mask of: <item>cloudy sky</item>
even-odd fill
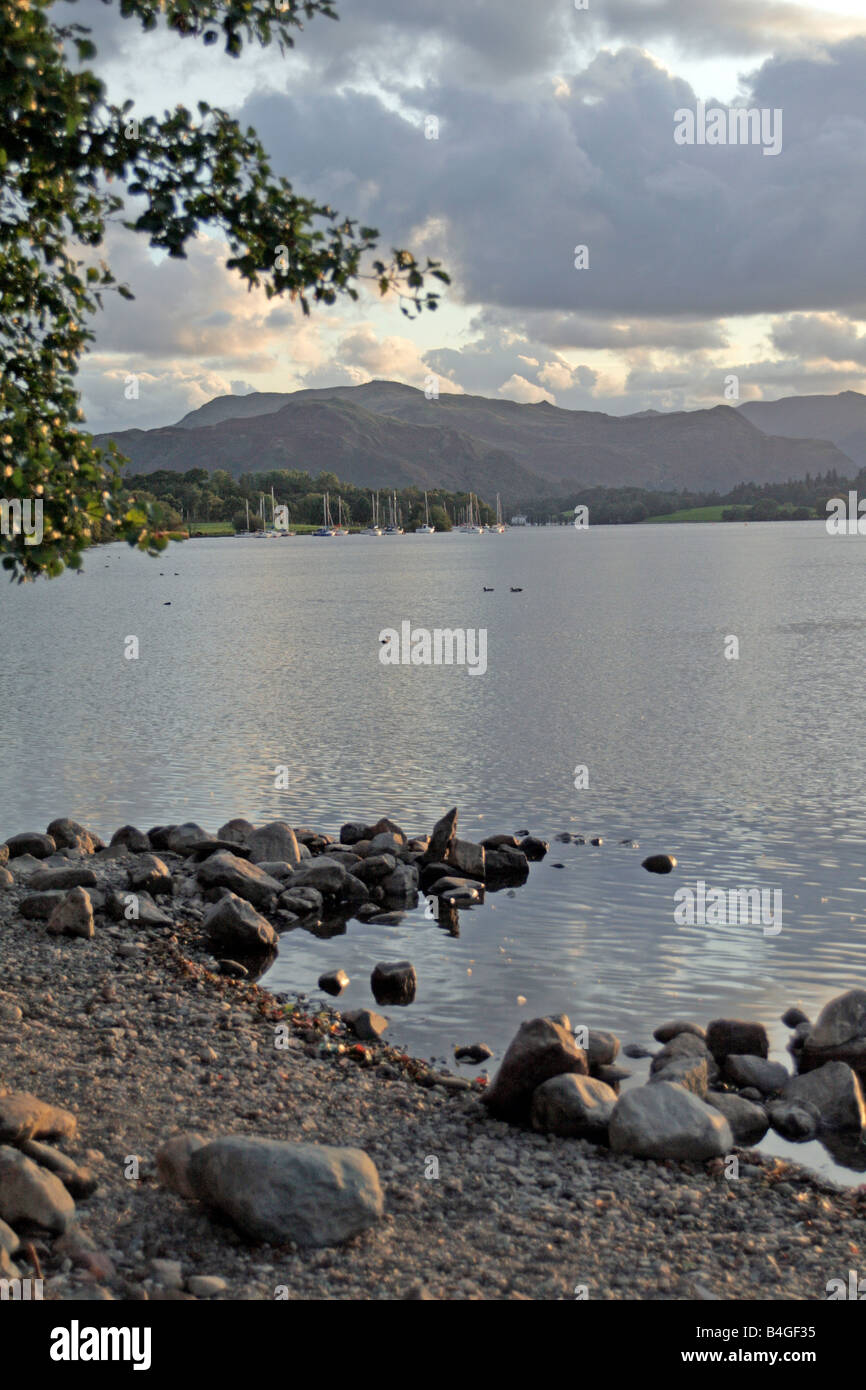
[[[226,249],[217,235],[202,236],[184,263],[156,258],[142,236],[113,231],[108,248],[112,266],[137,295],[135,302],[111,301],[80,379],[89,426],[97,429],[166,424],[217,394],[333,385],[386,377],[420,386],[434,373],[443,389],[619,413],[712,406],[725,401],[726,378],[737,376],[741,399],[866,388],[866,9],[861,0],[817,0],[808,6],[776,0],[590,0],[583,10],[568,0],[336,0],[341,20],[313,19],[289,55],[249,48],[238,61],[166,33],[148,34],[97,0],[56,9],[92,26],[100,54],[97,66],[115,100],[133,98],[139,115],[206,98],[256,127],[276,168],[300,191],[379,228],[383,246],[402,245],[443,260],[454,281],[439,312],[409,323],[395,305],[365,294],[357,305],[317,309],[307,321],[287,303],[248,293],[224,267]],[[759,145],[677,144],[674,111],[742,105],[781,112],[782,149],[768,157]],[[139,378],[139,400],[125,400],[124,381],[131,371]],[[574,268],[577,245],[588,246],[588,268]],[[426,138],[433,117],[439,138]]]

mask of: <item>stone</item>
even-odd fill
[[[781,1017],[781,1022],[787,1027],[793,1029],[802,1024],[810,1024],[810,1020],[801,1008],[791,1007]]]
[[[66,894],[61,891],[51,891],[27,895],[20,900],[19,911],[22,917],[29,919],[48,920],[56,907],[64,901]]]
[[[16,1145],[32,1139],[56,1138],[73,1139],[77,1133],[77,1121],[75,1116],[66,1109],[43,1102],[30,1093],[21,1091],[0,1096],[0,1143]]]
[[[189,1277],[187,1281],[187,1290],[197,1298],[210,1298],[227,1291],[228,1285],[226,1280],[218,1276],[209,1276],[195,1275]]]
[[[767,1059],[769,1051],[769,1042],[766,1030],[762,1024],[739,1020],[719,1019],[709,1023],[706,1032],[706,1046],[719,1064],[729,1055],[754,1055]]]
[[[417,895],[419,876],[418,869],[414,864],[398,863],[390,874],[381,880],[380,887],[391,905],[413,906]]]
[[[365,1152],[357,1149],[236,1136],[216,1140],[193,1152],[188,1169],[190,1183],[200,1199],[225,1214],[248,1239],[282,1245],[290,1241],[304,1248],[337,1245],[376,1224],[383,1215],[384,1201],[376,1166]]]
[[[268,953],[277,949],[278,937],[273,927],[247,900],[230,892],[206,912],[202,925],[207,935],[210,949],[218,953],[231,952],[243,955]]]
[[[318,987],[332,996],[339,995],[351,982],[345,970],[340,970],[328,972],[321,975],[318,980]]]
[[[133,853],[149,853],[152,847],[148,836],[136,827],[129,825],[125,825],[113,833],[110,842],[110,847],[121,845],[125,846]]]
[[[275,860],[261,861],[258,866],[265,873],[284,884],[293,877],[296,866],[287,861]]]
[[[454,837],[449,846],[446,855],[446,861],[452,870],[463,876],[483,881],[486,873],[486,852],[481,845]]]
[[[15,885],[15,880],[14,875],[6,868],[0,865],[0,888],[8,889]]]
[[[782,1100],[812,1105],[818,1113],[820,1129],[828,1131],[862,1130],[866,1121],[862,1090],[856,1073],[843,1061],[830,1061],[816,1069],[789,1079],[782,1090]]]
[[[292,913],[301,918],[322,913],[324,904],[322,894],[317,890],[307,885],[299,888],[292,888],[281,893],[279,900],[280,907]]]
[[[56,1174],[61,1180],[69,1193],[75,1198],[86,1198],[97,1190],[98,1180],[91,1170],[76,1163],[73,1159],[51,1146],[29,1139],[18,1145],[24,1154],[42,1167]]]
[[[537,1018],[523,1023],[507,1049],[495,1078],[483,1094],[482,1101],[495,1117],[515,1122],[528,1119],[533,1092],[547,1080],[562,1073],[588,1074],[588,1064],[584,1050],[578,1047],[569,1029],[548,1018]]]
[[[340,843],[348,845],[354,845],[367,838],[367,828],[365,824],[361,823],[346,823],[341,827],[339,837]]]
[[[25,855],[29,855],[38,860],[46,858],[55,852],[57,847],[55,841],[50,835],[46,835],[36,832],[22,832],[11,837],[5,842],[8,852],[9,859],[14,859]]]
[[[690,1034],[705,1042],[706,1036],[705,1030],[701,1026],[689,1021],[681,1020],[674,1020],[659,1026],[653,1031],[653,1038],[664,1044],[668,1043],[681,1034]]]
[[[501,886],[509,885],[513,886],[522,884],[529,875],[529,862],[525,854],[519,849],[505,845],[495,849],[485,849],[485,875],[487,883],[495,883]]]
[[[387,817],[383,817],[373,825],[367,828],[367,837],[372,841],[377,835],[385,833],[392,835],[401,846],[405,846],[408,838],[404,830],[398,824]]]
[[[456,1048],[454,1054],[456,1060],[477,1065],[493,1056],[492,1049],[485,1044],[466,1045]]]
[[[469,879],[449,875],[438,879],[423,891],[429,895],[458,906],[469,906],[483,901],[484,891],[483,885]]]
[[[249,849],[251,861],[255,864],[265,861],[285,861],[294,866],[300,864],[300,856],[298,842],[293,828],[284,821],[278,820],[267,824],[249,833],[246,838],[246,844]]]
[[[752,1055],[729,1054],[725,1060],[723,1068],[725,1076],[737,1086],[745,1088],[754,1087],[763,1095],[771,1095],[782,1091],[786,1083],[790,1078],[790,1074],[783,1065]]]
[[[37,891],[67,890],[74,887],[97,887],[97,878],[92,869],[70,865],[69,867],[46,868],[35,871],[28,879],[28,888]]]
[[[161,1287],[171,1289],[179,1289],[183,1287],[182,1265],[180,1261],[161,1258],[155,1258],[150,1261],[150,1276]]]
[[[47,835],[53,839],[58,849],[73,849],[88,855],[105,848],[104,842],[100,837],[73,820],[61,818],[53,820],[47,828]]]
[[[673,871],[677,864],[677,860],[673,856],[666,854],[655,854],[647,857],[642,863],[642,867],[649,872],[657,874],[667,874]]]
[[[414,967],[408,960],[388,963],[377,963],[371,974],[371,989],[377,1004],[408,1005],[414,1000],[417,988],[417,975]]]
[[[660,1074],[672,1064],[687,1059],[692,1063],[701,1062],[705,1063],[707,1080],[711,1083],[719,1077],[719,1067],[701,1039],[691,1033],[678,1033],[653,1058],[650,1068],[651,1075]]]
[[[386,879],[393,873],[397,866],[397,861],[393,854],[376,854],[359,861],[352,869],[352,873],[368,886],[372,886]]]
[[[722,1114],[729,1123],[735,1144],[746,1146],[757,1144],[765,1135],[769,1127],[769,1121],[766,1113],[761,1106],[753,1104],[740,1096],[724,1092],[710,1091],[706,1097],[707,1103]]]
[[[8,845],[4,843],[0,845],[0,866],[6,865],[10,856]]]
[[[374,856],[384,854],[398,855],[402,852],[404,847],[401,840],[389,832],[383,832],[372,837],[369,843],[368,855]]]
[[[250,973],[249,969],[242,964],[232,959],[225,958],[219,960],[218,964],[219,968],[219,973],[230,978],[237,978],[241,979],[248,978]]]
[[[156,1154],[156,1164],[158,1177],[163,1186],[188,1199],[194,1199],[195,1193],[189,1181],[188,1174],[189,1163],[194,1152],[204,1146],[208,1141],[196,1132],[185,1132],[172,1137],[161,1145]]]
[[[531,1104],[531,1120],[534,1130],[566,1137],[585,1138],[598,1141],[606,1139],[609,1123],[617,1097],[612,1088],[592,1077],[570,1073],[565,1073],[550,1078],[533,1092]]]
[[[149,893],[109,890],[105,899],[105,912],[112,921],[125,921],[146,927],[173,926],[173,919],[157,907]]]
[[[229,841],[242,845],[246,845],[248,836],[256,829],[253,824],[244,818],[233,818],[220,827],[217,832],[218,840]]]
[[[481,843],[486,850],[497,850],[508,848],[519,850],[520,843],[517,837],[513,835],[499,833],[485,838]],[[569,841],[572,837],[568,836]]]
[[[820,1124],[820,1117],[815,1105],[802,1101],[775,1100],[770,1103],[767,1111],[772,1127],[783,1137],[798,1143],[814,1138],[817,1132]]]
[[[728,1122],[721,1113],[681,1086],[661,1082],[628,1091],[617,1100],[610,1120],[609,1135],[611,1148],[616,1152],[632,1154],[637,1157],[699,1161],[725,1155],[733,1149],[733,1137]]]
[[[456,835],[458,819],[458,810],[455,806],[436,822],[430,837],[425,857],[428,862],[445,861],[449,849]]]
[[[258,908],[270,908],[276,895],[283,891],[283,885],[265,873],[256,865],[229,852],[221,851],[206,859],[197,869],[197,880],[206,888],[225,887],[237,896],[243,898]]]
[[[601,1030],[589,1029],[588,1034],[588,1040],[585,1048],[587,1060],[590,1067],[612,1064],[619,1052],[620,1046],[620,1040],[612,1033]]]
[[[52,935],[66,935],[88,939],[95,935],[93,908],[89,894],[85,888],[77,887],[72,889],[52,911],[47,924],[47,932]]]
[[[127,880],[130,888],[137,892],[146,892],[153,896],[163,895],[171,896],[174,890],[171,873],[164,861],[155,855],[142,853],[135,858],[127,872]]]
[[[49,1231],[62,1232],[74,1217],[75,1211],[74,1200],[56,1175],[40,1167],[16,1148],[0,1145],[0,1217],[14,1227],[20,1222],[36,1225]]]
[[[344,865],[325,855],[304,864],[293,876],[291,882],[291,890],[301,887],[313,887],[321,894],[328,896],[338,896],[345,886],[349,875]]]
[[[866,991],[855,989],[835,997],[826,1004],[815,1023],[804,1036],[802,1066],[804,1070],[819,1067],[825,1062],[833,1060],[847,1062],[861,1070],[866,1070]]]
[[[549,842],[533,836],[526,836],[519,841],[519,849],[529,861],[539,861],[544,858],[549,850]]]
[[[605,1065],[594,1065],[591,1069],[591,1075],[596,1079],[602,1081],[617,1091],[621,1082],[631,1077],[632,1072],[616,1064],[607,1064]]]
[[[703,1057],[686,1055],[670,1057],[663,1067],[652,1072],[648,1084],[657,1084],[663,1082],[679,1085],[703,1099],[707,1099],[708,1083],[708,1055]]]
[[[4,1221],[0,1220],[0,1251],[4,1251],[10,1256],[15,1255],[20,1248],[21,1243],[19,1238],[13,1229]]]
[[[344,1023],[355,1036],[363,1041],[377,1040],[386,1030],[388,1026],[388,1020],[383,1016],[373,1011],[361,1009],[342,1012],[342,1018]]]
[[[191,852],[194,847],[213,838],[209,833],[196,823],[188,822],[167,828],[165,836],[165,841],[161,848],[179,855],[185,855]]]

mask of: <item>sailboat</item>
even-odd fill
[[[334,534],[338,536],[348,536],[349,532],[347,528],[343,526],[342,519],[342,499],[338,495],[338,523],[334,530]]]
[[[480,524],[477,511],[477,500],[471,492],[469,495],[469,505],[467,514],[467,518],[459,528],[460,532],[464,534],[483,535],[485,530]]]
[[[427,494],[425,491],[425,524],[415,528],[417,534],[435,534],[435,527],[430,524],[429,515],[429,507]]]
[[[363,535],[381,537],[383,533],[379,521],[379,504],[378,493],[374,494],[371,493],[372,515],[372,520],[371,525],[366,528]]]
[[[317,537],[333,537],[337,534],[332,521],[330,511],[328,494],[325,493],[323,499],[323,525],[312,533]]]
[[[400,535],[404,534],[403,528],[399,523],[399,516],[396,498],[396,493],[394,492],[389,499],[390,521],[384,532],[385,535]]]
[[[506,529],[503,520],[500,494],[496,493],[496,523],[488,525],[487,530],[492,533],[504,533]]]

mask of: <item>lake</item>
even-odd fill
[[[118,827],[196,820],[212,831],[233,815],[337,831],[342,821],[389,815],[415,834],[457,803],[465,839],[526,829],[551,841],[551,851],[513,896],[492,893],[482,907],[461,913],[460,936],[449,936],[419,908],[396,926],[349,924],[344,934],[321,940],[300,929],[285,934],[268,984],[311,993],[322,970],[343,967],[353,980],[340,1005],[370,1007],[369,972],[378,960],[411,958],[420,978],[415,1004],[390,1010],[389,1041],[453,1063],[453,1046],[483,1040],[500,1053],[523,1018],[564,1010],[573,1023],[614,1029],[624,1042],[650,1042],[653,1027],[671,1017],[736,1016],[764,1021],[780,1060],[789,1034],[777,1019],[793,1003],[813,1017],[829,997],[866,979],[866,755],[858,735],[866,644],[866,549],[859,537],[831,536],[818,522],[514,529],[504,535],[195,540],[151,560],[119,544],[90,552],[83,575],[2,590],[0,839],[67,814],[108,837]],[[760,887],[782,892],[782,930],[771,936],[758,925],[690,926],[676,923],[674,892],[699,880],[718,888]],[[380,632],[409,620],[414,627],[487,630],[487,669],[381,664]],[[764,1146],[856,1183],[817,1143],[793,1147],[771,1136]],[[675,873],[661,878],[640,868],[646,853],[675,854]],[[560,831],[603,839],[599,846],[554,843]],[[123,656],[129,636],[139,638],[139,660]],[[288,767],[288,788],[275,789],[275,768]]]

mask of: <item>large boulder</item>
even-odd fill
[[[566,1137],[580,1137],[595,1141],[605,1141],[613,1108],[617,1100],[616,1092],[605,1083],[588,1076],[564,1072],[547,1080],[534,1091],[531,1102],[531,1120],[534,1130]]]
[[[0,1218],[17,1230],[19,1222],[31,1224],[58,1233],[63,1232],[76,1213],[74,1200],[58,1177],[35,1163],[16,1148],[1,1146],[0,1151]]]
[[[862,1130],[866,1121],[862,1090],[856,1073],[843,1061],[831,1061],[816,1069],[789,1079],[781,1090],[783,1101],[811,1104],[817,1110],[821,1129],[829,1131]]]
[[[609,1127],[610,1146],[614,1151],[655,1159],[704,1160],[724,1155],[732,1149],[734,1141],[729,1124],[721,1113],[681,1086],[662,1082],[630,1090],[620,1097],[614,1108]]]
[[[196,847],[214,838],[209,833],[196,823],[189,822],[170,827],[167,831],[163,848],[172,853],[180,855],[187,855]]]
[[[64,901],[65,893],[59,889],[25,895],[19,902],[19,911],[22,917],[30,919],[48,920],[55,908]]]
[[[242,818],[233,818],[220,827],[217,832],[218,839],[235,843],[243,846],[247,845],[248,837],[255,829],[252,823]]]
[[[148,853],[143,853],[138,855],[127,872],[128,883],[130,888],[137,892],[145,892],[154,897],[160,895],[169,896],[173,895],[173,883],[171,874],[166,864],[158,856]]]
[[[658,1084],[662,1082],[679,1085],[703,1099],[707,1099],[709,1079],[707,1057],[682,1055],[669,1058],[665,1066],[651,1073],[648,1084]]]
[[[289,881],[289,886],[292,891],[299,887],[312,887],[324,896],[339,896],[345,887],[349,876],[346,867],[334,858],[323,855],[305,863],[295,873]]]
[[[585,1051],[577,1045],[570,1029],[549,1018],[541,1017],[523,1023],[507,1049],[495,1078],[483,1094],[483,1102],[496,1117],[515,1122],[526,1121],[529,1117],[532,1095],[537,1088],[552,1077],[565,1073],[588,1074],[588,1065]]]
[[[456,835],[458,819],[458,810],[455,806],[443,816],[435,825],[431,834],[425,856],[426,860],[430,862],[445,860],[449,849]]]
[[[64,867],[45,868],[36,871],[28,877],[28,888],[35,891],[67,890],[74,887],[97,887],[97,878],[92,869],[71,865]]]
[[[352,867],[352,873],[363,882],[369,886],[374,886],[390,876],[397,867],[397,862],[393,854],[386,854],[373,855],[359,862]]]
[[[189,1164],[193,1153],[204,1146],[208,1141],[197,1132],[184,1132],[174,1136],[162,1144],[156,1155],[157,1174],[163,1186],[188,1199],[194,1199],[196,1195],[190,1184],[188,1174]]]
[[[77,1132],[77,1121],[74,1115],[67,1110],[42,1101],[29,1092],[12,1092],[0,1097],[0,1143],[20,1144],[30,1139],[57,1138],[74,1139]]]
[[[692,1035],[705,1042],[706,1034],[704,1028],[690,1021],[680,1019],[676,1019],[661,1025],[654,1030],[653,1037],[664,1045],[683,1033]]]
[[[227,851],[222,851],[207,858],[197,869],[197,879],[205,888],[224,887],[258,907],[270,908],[275,896],[282,891],[283,885],[261,870],[258,866]]]
[[[258,864],[267,861],[286,861],[294,867],[300,863],[300,856],[298,842],[293,828],[284,821],[277,820],[264,825],[247,834],[245,843],[249,849],[251,862]]]
[[[448,847],[445,859],[449,866],[459,874],[475,879],[484,880],[486,873],[486,852],[482,845],[457,838],[454,838]]]
[[[71,849],[87,854],[91,854],[106,847],[100,837],[73,820],[65,818],[53,820],[47,828],[47,833],[54,841],[58,849]]]
[[[529,875],[529,862],[526,856],[519,848],[504,845],[495,849],[485,848],[485,872],[486,882],[500,886],[514,886],[522,884]]]
[[[248,1239],[282,1245],[289,1241],[303,1247],[332,1246],[355,1236],[381,1219],[385,1204],[375,1164],[363,1150],[236,1136],[216,1140],[192,1151],[186,1171],[190,1186],[200,1199],[224,1213]]]
[[[763,1138],[769,1127],[769,1120],[762,1107],[732,1093],[711,1091],[706,1096],[707,1103],[722,1114],[728,1122],[735,1144],[749,1146],[756,1144]]]
[[[659,1076],[685,1085],[703,1097],[706,1085],[718,1079],[719,1069],[712,1055],[699,1037],[689,1032],[677,1033],[656,1055],[650,1064],[651,1077]],[[685,1080],[691,1074],[694,1078],[692,1082]],[[671,1076],[666,1075],[671,1068]]]
[[[398,863],[392,872],[380,881],[381,888],[391,905],[414,906],[418,891],[419,875],[416,865],[412,863]]]
[[[263,954],[276,950],[278,944],[278,936],[271,924],[257,912],[250,902],[230,892],[206,912],[202,925],[208,936],[210,949],[218,953]]]
[[[767,1059],[769,1051],[769,1039],[764,1025],[742,1020],[718,1019],[708,1023],[706,1034],[706,1046],[719,1064],[729,1055],[754,1055]]]
[[[112,836],[110,842],[110,847],[121,845],[126,846],[132,853],[149,853],[152,847],[148,836],[136,827],[131,825],[125,825],[117,830]]]
[[[807,1029],[801,1023],[804,1035],[800,1066],[803,1071],[821,1067],[826,1061],[842,1061],[866,1073],[866,991],[855,989],[835,997],[826,1004],[814,1025]]]

